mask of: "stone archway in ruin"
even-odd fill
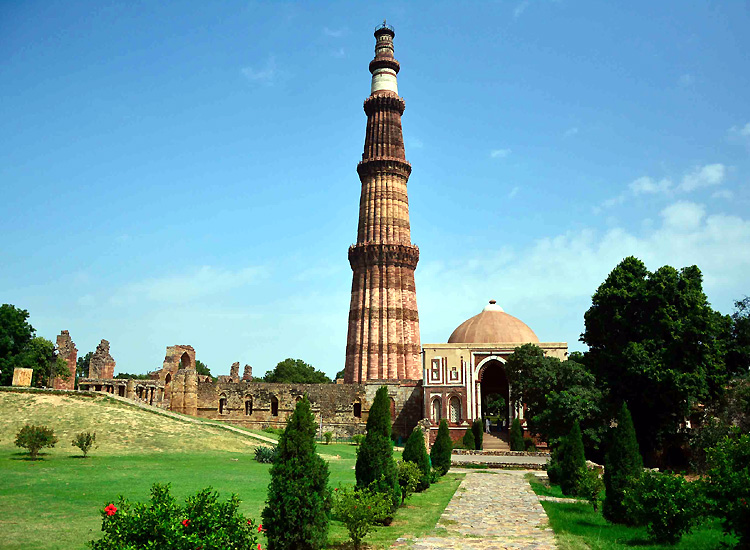
[[[501,396],[505,401],[505,406],[499,416],[501,423],[504,421],[506,431],[510,424],[510,408],[509,383],[504,366],[504,362],[500,359],[495,357],[491,357],[480,363],[478,377],[480,386],[481,404],[481,412],[484,417],[486,413],[488,400],[493,396]],[[497,426],[493,425],[493,431]]]
[[[188,353],[186,352],[184,353],[183,353],[180,359],[180,368],[186,369],[189,368],[194,368],[194,367],[191,363],[190,357]]]
[[[164,399],[166,400],[170,399],[171,395],[171,386],[172,376],[171,372],[167,372],[164,382]]]

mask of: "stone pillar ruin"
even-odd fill
[[[133,400],[136,398],[135,389],[135,381],[131,378],[132,379],[128,379],[126,386],[126,397]]]
[[[231,382],[239,382],[239,362],[236,362],[231,365],[230,370],[230,376]]]
[[[247,382],[251,382],[252,380],[252,366],[245,364],[244,369],[242,380]]]
[[[77,350],[69,334],[69,330],[62,330],[60,335],[57,336],[56,343],[58,357],[66,361],[69,374],[67,380],[56,376],[52,381],[52,386],[54,389],[73,390],[75,387],[75,380],[77,356]]]
[[[185,370],[181,369],[176,372],[174,377],[172,380],[172,387],[170,405],[170,409],[175,412],[184,413],[185,383]]]
[[[102,339],[90,360],[88,378],[93,379],[112,379],[114,376],[114,371],[116,364],[110,353],[110,343],[106,340]]]
[[[184,395],[183,408],[183,412],[188,415],[197,416],[197,395],[198,379],[196,369],[185,369]]]

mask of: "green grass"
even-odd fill
[[[537,495],[561,498],[568,498],[579,499],[583,501],[587,500],[583,498],[568,495],[564,495],[559,485],[550,485],[541,481],[533,474],[527,474],[523,477],[528,480],[533,490]]]
[[[254,442],[250,438],[206,424],[195,424],[154,414],[103,398],[8,392],[0,392],[0,526],[0,548],[10,550],[31,549],[84,549],[87,541],[101,537],[101,509],[121,495],[133,501],[146,501],[152,483],[171,483],[174,496],[181,499],[211,485],[225,499],[235,492],[242,498],[241,513],[258,520],[265,504],[270,466],[254,461]],[[404,534],[419,536],[432,530],[463,476],[449,474],[427,492],[415,495],[400,509],[390,527],[379,527],[366,540],[384,548]],[[44,450],[40,461],[28,461],[26,453],[12,444],[16,433],[26,422],[52,426],[60,440],[56,447]],[[343,443],[318,446],[318,452],[329,464],[331,486],[353,482],[357,446]],[[92,450],[87,459],[80,458],[80,451],[69,443],[73,434],[85,430],[96,431],[99,448]],[[340,548],[349,535],[342,523],[332,521],[329,538],[334,548]]]

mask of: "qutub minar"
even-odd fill
[[[417,380],[422,378],[421,350],[414,273],[419,257],[419,249],[411,243],[407,189],[407,183],[412,166],[406,161],[401,121],[405,106],[404,100],[398,95],[397,76],[400,66],[394,55],[393,40],[395,33],[385,22],[376,29],[375,57],[368,66],[372,75],[371,94],[364,102],[367,124],[363,156],[357,168],[361,184],[357,243],[349,248],[348,257],[353,272],[344,379],[346,383],[362,383],[374,380]]]
[[[232,364],[229,374],[214,378],[196,373],[196,350],[190,345],[169,346],[161,368],[150,373],[149,380],[114,379],[115,362],[104,339],[92,357],[88,377],[79,379],[79,387],[118,395],[131,400],[187,414],[260,429],[270,425],[283,428],[303,395],[308,396],[322,433],[330,431],[340,438],[363,432],[376,391],[383,386],[388,388],[393,432],[397,437],[407,437],[417,425],[423,429],[429,444],[434,441],[441,418],[447,420],[452,440],[460,440],[473,421],[483,417],[488,396],[501,396],[508,406],[498,414],[500,427],[506,429],[513,417],[523,420],[523,405],[511,401],[505,363],[516,347],[533,342],[548,355],[564,359],[567,354],[566,342],[541,342],[529,326],[506,312],[493,299],[481,312],[460,324],[445,342],[421,346],[414,277],[420,250],[411,243],[407,186],[412,166],[405,160],[401,118],[406,104],[398,95],[397,76],[400,67],[393,54],[394,30],[385,23],[375,29],[375,57],[368,66],[372,75],[370,96],[363,102],[367,120],[363,157],[357,168],[361,184],[357,241],[347,252],[353,272],[344,379],[335,384],[281,384],[253,381],[251,366],[246,365],[241,378],[239,362]],[[58,353],[75,373],[76,349],[67,330],[58,337]],[[485,448],[507,448],[507,443],[488,433],[484,439]],[[29,385],[31,370],[14,373],[14,385]],[[73,377],[68,381],[55,380],[55,387],[73,388]]]

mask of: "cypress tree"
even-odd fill
[[[606,490],[606,494],[603,506],[603,514],[605,518],[614,523],[634,524],[635,520],[628,515],[627,510],[623,502],[626,488],[639,478],[643,469],[643,464],[637,441],[634,427],[631,416],[626,404],[624,402],[617,418],[617,425],[611,433],[611,443],[605,457],[604,481]]]
[[[514,418],[513,423],[512,421],[509,437],[509,442],[511,451],[525,451],[525,445],[520,422],[519,418]]]
[[[406,442],[402,455],[402,460],[413,462],[418,465],[422,474],[418,488],[419,492],[427,489],[430,485],[430,468],[431,470],[430,460],[425,447],[423,431],[417,427],[413,431]]]
[[[582,484],[586,469],[585,458],[581,431],[578,421],[575,421],[563,447],[563,453],[560,459],[560,484],[563,494],[568,495],[578,495],[582,488]]]
[[[451,464],[452,441],[449,434],[447,420],[443,419],[440,422],[438,431],[435,442],[432,447],[430,454],[431,461],[434,468],[439,472],[441,476],[446,474],[450,468]]]
[[[483,446],[483,435],[484,431],[481,419],[475,419],[472,425],[472,429],[474,437],[475,443],[475,447],[477,450],[481,450]]]
[[[357,487],[364,488],[368,487],[377,492],[388,494],[392,502],[392,510],[396,509],[401,501],[397,467],[393,457],[393,447],[391,439],[391,428],[390,405],[387,388],[383,385],[377,391],[368,415],[365,438],[357,451],[357,457],[355,468]]]
[[[474,437],[472,429],[467,429],[463,438],[462,437],[462,442],[465,447],[470,450],[475,450],[476,446]]]
[[[306,395],[297,405],[279,441],[277,453],[270,471],[271,476],[265,508],[262,513],[263,524],[266,530],[269,550],[290,550],[294,549],[317,550],[324,547],[327,541],[328,519],[330,508],[330,493],[328,487],[329,472],[327,463],[317,454],[315,440],[316,426]]]

